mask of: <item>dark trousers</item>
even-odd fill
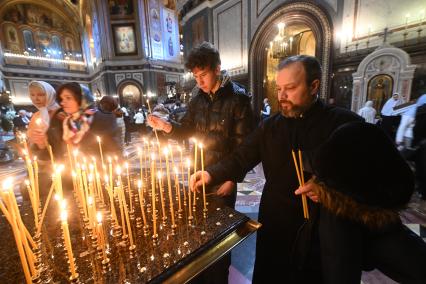
[[[369,230],[365,227],[343,219],[338,218],[322,208],[319,223],[319,232],[324,283],[331,284],[359,284],[361,279],[361,274],[362,270],[371,270],[376,268],[392,279],[400,283],[426,283],[426,243],[402,224],[397,224],[385,230],[379,231],[375,231]]]

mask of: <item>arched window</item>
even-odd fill
[[[23,30],[23,34],[25,51],[29,52],[30,54],[34,54],[36,51],[36,47],[35,45],[32,31],[28,30]]]
[[[53,35],[52,38],[51,47],[50,45],[52,57],[57,58],[62,58],[62,47],[61,42],[59,37],[55,35]]]

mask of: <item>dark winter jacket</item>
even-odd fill
[[[248,134],[253,130],[254,126],[253,112],[251,107],[250,98],[245,89],[233,82],[229,80],[221,86],[212,97],[200,90],[196,96],[190,101],[186,112],[180,123],[172,122],[173,126],[171,136],[183,139],[194,137],[205,146],[205,164],[210,165],[215,163],[232,153]],[[240,176],[237,180],[243,178]]]

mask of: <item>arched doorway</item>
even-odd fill
[[[142,103],[142,99],[143,95],[142,88],[139,84],[133,81],[123,81],[119,86],[118,91],[120,99],[120,105],[125,106],[126,108],[135,110],[141,107]]]
[[[323,71],[321,82],[320,96],[324,99],[328,98],[329,89],[328,85],[330,68],[330,57],[332,42],[331,24],[329,18],[321,8],[312,4],[303,2],[286,4],[274,11],[258,28],[251,43],[249,54],[249,59],[250,89],[254,96],[254,109],[259,111],[262,107],[262,102],[265,97],[269,97],[273,107],[277,108],[275,92],[275,69],[281,59],[287,56],[298,54],[307,54],[316,56],[320,61],[322,65]],[[293,37],[291,44],[288,42],[289,47],[287,52],[278,58],[271,57],[271,42],[276,38],[279,30],[278,24],[285,23],[287,31],[286,36]]]

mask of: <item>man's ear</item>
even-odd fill
[[[320,80],[319,79],[315,79],[311,84],[311,95],[314,95],[318,93],[320,84]]]

